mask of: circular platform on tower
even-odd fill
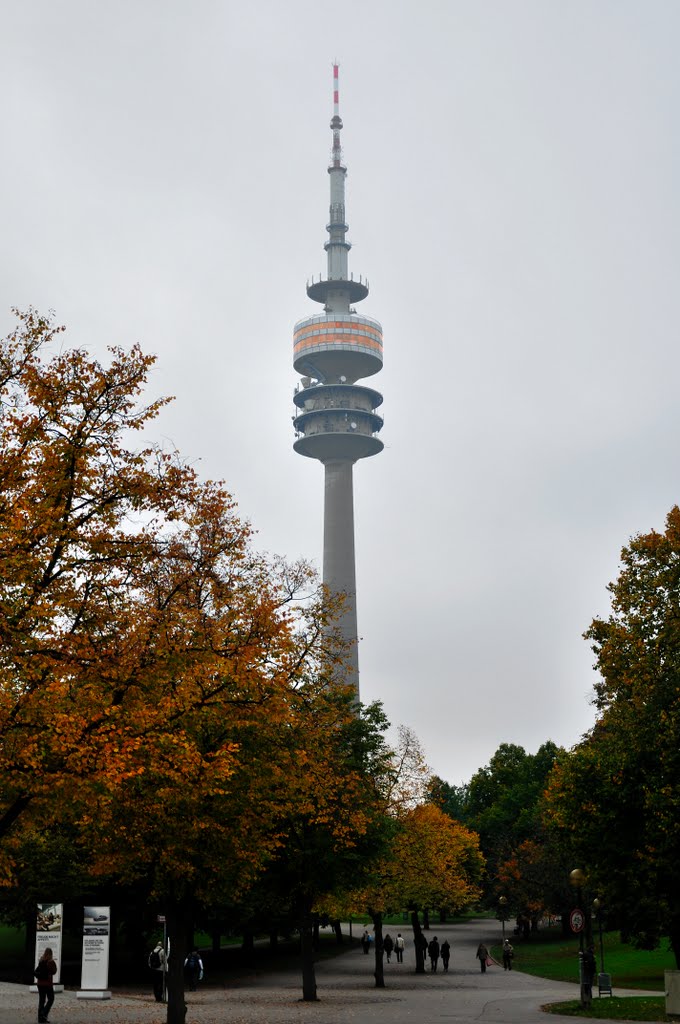
[[[294,450],[300,454],[324,462],[336,460],[344,460],[355,461],[378,454],[384,447],[383,443],[379,438],[365,435],[345,433],[341,434],[332,432],[326,434],[322,433],[300,437],[293,443]]]
[[[325,305],[330,297],[337,294],[339,290],[347,294],[348,298],[351,303],[359,302],[366,298],[369,292],[369,286],[362,281],[346,280],[334,280],[320,280],[307,285],[307,295],[315,301]]]

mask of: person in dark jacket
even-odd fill
[[[428,953],[430,958],[431,968],[431,972],[436,972],[440,953],[440,946],[436,936],[429,942],[428,949]]]
[[[479,959],[480,963],[481,972],[484,973],[486,972],[487,963],[487,959],[489,956],[488,950],[484,943],[480,942],[475,956]]]
[[[47,1024],[49,1013],[54,1001],[54,977],[57,972],[57,965],[53,958],[53,950],[47,946],[34,971],[38,990],[38,1024]]]
[[[425,935],[421,931],[416,941],[420,949],[420,950],[424,965],[428,955],[428,941]]]
[[[201,980],[203,973],[203,964],[198,950],[195,949],[186,957],[184,965],[190,992],[196,991],[198,981]]]
[[[450,956],[450,946],[449,941],[445,939],[442,943],[440,948],[440,952],[442,960],[444,973],[448,971]]]
[[[390,963],[392,954],[394,947],[394,943],[389,933],[385,935],[383,942],[383,946],[386,957],[387,963]]]

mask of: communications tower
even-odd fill
[[[324,245],[327,255],[327,277],[306,284],[308,297],[323,305],[323,313],[298,321],[294,329],[294,369],[303,376],[294,394],[296,413],[293,419],[296,436],[294,448],[298,453],[323,462],[325,474],[323,580],[331,592],[344,592],[346,599],[338,625],[344,639],[351,644],[344,681],[353,684],[359,697],[353,494],[353,464],[358,460],[378,454],[384,445],[377,435],[384,421],[375,411],[384,401],[377,391],[355,382],[379,372],[383,362],[382,328],[378,321],[357,313],[354,305],[368,296],[368,282],[349,274],[345,191],[346,168],[342,160],[340,134],[343,124],[339,114],[339,87],[338,64],[333,65],[332,153],[328,169],[330,184],[329,238]]]

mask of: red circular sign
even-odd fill
[[[574,933],[578,933],[583,930],[585,923],[585,916],[582,910],[575,908],[570,915],[570,925],[571,929]]]

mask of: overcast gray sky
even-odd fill
[[[384,393],[384,452],[354,469],[362,699],[381,699],[392,722],[414,727],[436,772],[452,783],[466,781],[506,741],[534,752],[547,738],[570,747],[592,723],[592,655],[581,635],[594,615],[608,612],[607,584],[617,573],[620,548],[633,533],[663,526],[666,511],[679,499],[680,151],[680,2],[653,0],[343,0],[251,0],[24,0],[2,5],[0,40],[1,130],[0,329],[11,327],[10,305],[54,309],[71,342],[104,356],[106,344],[136,342],[159,357],[151,393],[177,396],[155,427],[209,477],[225,479],[266,550],[321,563],[323,467],[292,451],[292,324],[319,309],[305,294],[305,280],[325,268],[332,61],[339,61],[352,271],[369,277],[372,292],[359,310],[383,322],[385,370],[367,383]]]

